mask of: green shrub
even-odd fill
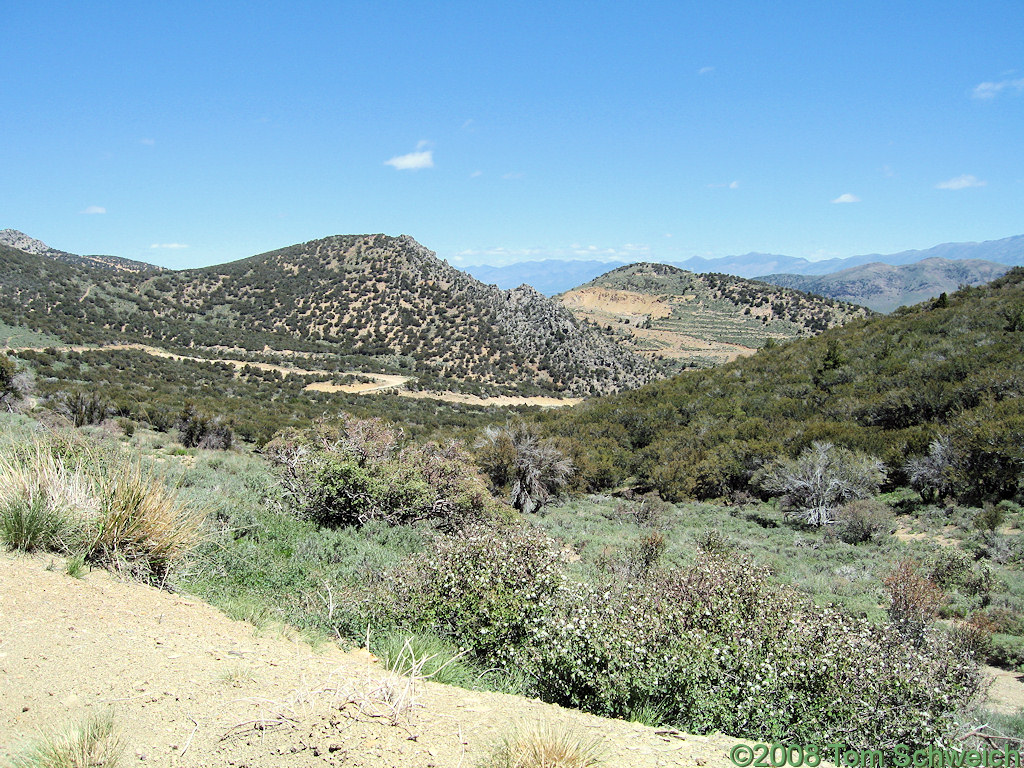
[[[878,536],[889,531],[893,523],[891,514],[887,506],[880,502],[873,499],[862,499],[847,503],[837,513],[838,535],[843,542],[850,544],[858,544],[870,542]]]
[[[482,665],[521,670],[527,675],[527,693],[555,703],[613,717],[659,712],[666,722],[690,732],[722,731],[750,738],[810,743],[837,741],[864,748],[896,743],[925,744],[951,737],[957,726],[957,716],[981,685],[977,667],[969,652],[947,633],[927,623],[916,638],[906,640],[896,625],[879,627],[832,607],[820,607],[771,581],[767,570],[742,557],[703,555],[688,569],[651,570],[645,579],[600,586],[574,583],[566,579],[556,543],[521,527],[502,532],[474,527],[461,538],[442,536],[430,552],[414,558],[395,575],[377,610],[389,620],[438,634],[470,652]]]
[[[978,530],[994,532],[1003,522],[1005,514],[1002,506],[989,503],[985,503],[982,508],[975,516],[973,521],[974,525]]]
[[[1024,672],[1024,636],[995,633],[991,637],[991,641],[988,659],[988,663],[1001,668]]]
[[[819,607],[770,582],[767,571],[741,558],[702,557],[692,567],[620,589],[573,585],[560,589],[527,644],[528,663],[537,693],[546,700],[610,716],[626,717],[644,707],[658,707],[672,725],[695,732],[714,730],[765,740],[822,743],[841,740],[851,746],[868,747],[897,743],[922,744],[951,737],[959,714],[981,683],[975,662],[943,632],[928,629],[918,646],[906,642],[893,630],[877,627],[830,607]]]

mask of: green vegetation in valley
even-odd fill
[[[283,428],[308,426],[319,417],[342,410],[364,417],[378,415],[400,423],[409,434],[422,435],[445,429],[458,430],[484,426],[509,409],[488,408],[426,399],[409,399],[386,393],[363,395],[318,392],[304,389],[309,382],[339,377],[280,373],[251,366],[238,369],[229,363],[166,359],[133,349],[104,349],[78,352],[53,348],[40,351],[22,351],[16,358],[33,371],[36,394],[47,407],[70,418],[75,424],[96,423],[111,418],[148,425],[160,431],[173,430],[186,406],[208,418],[221,418],[240,438],[261,446]]]

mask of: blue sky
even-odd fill
[[[381,232],[410,235],[456,265],[556,258],[675,260],[759,251],[814,258],[925,248],[941,242],[996,239],[1024,233],[1024,2],[1014,1],[830,2],[440,2],[54,2],[40,1],[6,6],[0,91],[5,113],[0,136],[0,228],[11,227],[75,253],[108,253],[178,268],[219,263],[330,234]]]

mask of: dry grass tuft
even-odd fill
[[[595,768],[601,764],[599,757],[599,740],[590,739],[563,725],[548,723],[520,724],[482,764],[479,768]]]
[[[80,556],[86,561],[129,572],[148,581],[163,582],[169,571],[200,540],[206,512],[188,507],[179,500],[175,492],[157,478],[144,471],[138,459],[114,457],[70,443],[56,434],[16,446],[0,455],[0,540],[13,548],[25,551],[38,549]]]
[[[144,578],[163,580],[172,566],[183,558],[200,539],[206,513],[183,505],[174,492],[144,471],[138,462],[124,462],[99,482],[101,503],[99,513],[89,527],[91,536],[88,546],[90,559],[122,570],[126,569]]]
[[[42,738],[11,762],[11,768],[114,768],[120,759],[121,747],[111,714],[91,718],[80,724]]]

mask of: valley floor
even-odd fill
[[[67,347],[70,351],[81,352],[104,350],[134,350],[158,357],[179,361],[183,360],[208,363],[225,363],[239,370],[247,366],[259,370],[276,372],[286,376],[290,374],[307,375],[322,375],[329,378],[353,376],[369,380],[348,384],[336,384],[329,381],[312,382],[306,386],[305,390],[330,393],[365,394],[388,391],[403,397],[419,399],[430,399],[481,406],[538,406],[547,408],[572,406],[581,402],[582,398],[560,398],[548,396],[494,396],[488,397],[452,392],[407,390],[404,386],[412,377],[399,375],[358,371],[347,371],[341,372],[257,362],[244,361],[228,358],[204,358],[180,355],[147,345],[132,343],[101,346],[85,345]],[[27,351],[42,352],[48,347],[7,346],[12,352]]]

